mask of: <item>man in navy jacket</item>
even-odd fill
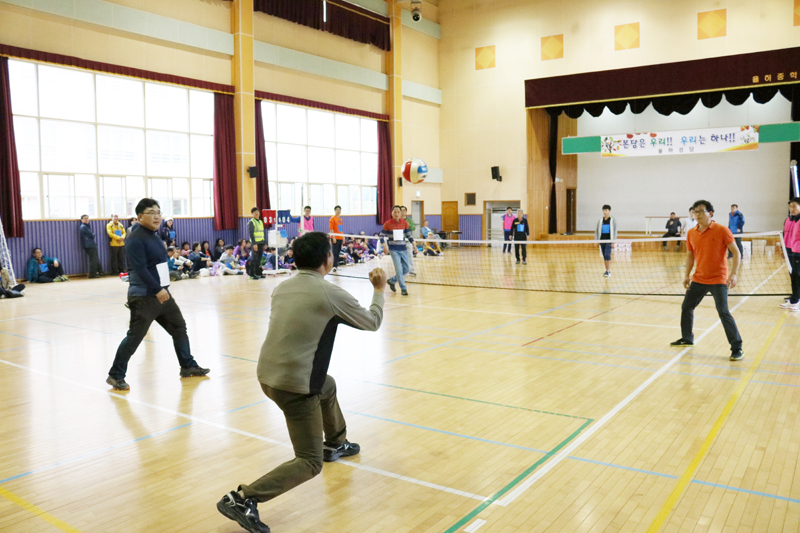
[[[145,336],[154,319],[172,336],[180,367],[180,377],[204,376],[210,369],[199,367],[191,354],[190,345],[185,322],[180,309],[168,290],[169,283],[168,257],[163,242],[156,233],[161,223],[161,211],[157,200],[145,197],[135,206],[138,222],[130,232],[125,244],[129,265],[128,306],[131,312],[130,325],[126,337],[120,344],[106,382],[116,390],[128,390],[129,386],[125,381],[128,362]]]
[[[98,257],[97,245],[94,233],[89,223],[89,216],[85,214],[81,218],[81,225],[79,231],[81,246],[89,258],[89,269],[88,278],[96,278],[105,275],[102,270]]]
[[[740,257],[743,257],[743,249],[741,237],[736,237],[737,234],[741,234],[743,231],[743,227],[745,223],[745,219],[742,213],[738,209],[738,205],[734,204],[731,207],[731,211],[729,215],[729,220],[728,227],[734,235],[736,244],[740,252]],[[732,254],[728,252],[728,258],[732,258]]]

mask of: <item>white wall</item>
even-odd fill
[[[602,158],[599,153],[578,155],[577,223],[579,231],[593,231],[600,216],[602,204],[610,204],[621,231],[644,231],[646,215],[668,215],[672,210],[682,217],[687,216],[688,208],[696,199],[707,199],[716,208],[715,219],[726,224],[731,204],[737,203],[746,220],[745,232],[780,230],[786,215],[789,190],[789,143],[762,143],[756,151],[652,157]],[[598,119],[585,112],[578,120],[578,136],[587,136],[618,133],[662,131],[790,122],[790,103],[778,93],[769,103],[761,105],[749,100],[741,106],[734,106],[724,101],[714,109],[707,109],[700,103],[687,115],[660,116],[651,106],[639,116],[628,111],[616,117],[607,108]],[[666,220],[653,223],[654,228],[663,228]]]

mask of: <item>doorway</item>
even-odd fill
[[[566,189],[566,234],[571,235],[576,233],[576,213],[577,209],[576,198],[576,189]]]
[[[460,230],[459,229],[458,201],[449,201],[445,202],[442,202],[442,226],[441,231],[448,233]]]
[[[416,229],[413,233],[413,238],[418,239],[419,238],[422,225],[424,218],[424,201],[412,201],[411,212],[412,218],[416,225]]]

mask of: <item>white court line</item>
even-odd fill
[[[476,531],[485,524],[487,523],[487,521],[482,519],[476,519],[473,523],[466,527],[463,531],[467,532],[468,533],[473,533]]]
[[[485,314],[492,314],[516,316],[547,319],[562,320],[568,320],[580,322],[592,322],[634,326],[679,329],[679,326],[671,326],[652,324],[629,323],[625,322],[608,321],[589,319],[562,317],[548,316],[531,314],[491,311],[483,309],[479,310],[466,309],[443,307],[434,306],[416,305],[415,307],[444,310]],[[695,331],[704,331],[703,329],[695,328]]]
[[[535,471],[531,476],[501,499],[493,502],[502,506],[507,506],[520,496],[529,488],[567,457],[572,455],[573,451],[587,440],[633,400],[660,376],[666,373],[668,369],[676,364],[692,347],[688,347],[683,350],[638,387],[600,419],[596,421],[558,453],[540,469]],[[731,309],[731,313],[746,302],[752,294],[779,272],[786,265],[781,265],[776,271],[755,288],[735,306]],[[696,339],[695,344],[699,342],[722,322],[718,320]]]
[[[117,393],[88,385],[66,378],[0,359],[0,363],[28,371],[93,391],[102,393],[131,403],[149,407],[168,414],[244,436],[291,449],[293,445],[225,425],[146,402]],[[445,492],[482,501],[486,501],[487,497],[432,483],[402,475],[346,460],[341,460],[337,463],[360,469],[377,474]]]

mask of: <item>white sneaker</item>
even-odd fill
[[[790,302],[786,302],[779,305],[782,308],[795,310],[800,309],[800,301],[796,304],[791,304]]]
[[[604,276],[604,277],[609,278],[607,277],[611,277],[611,272],[609,271],[605,271]]]

